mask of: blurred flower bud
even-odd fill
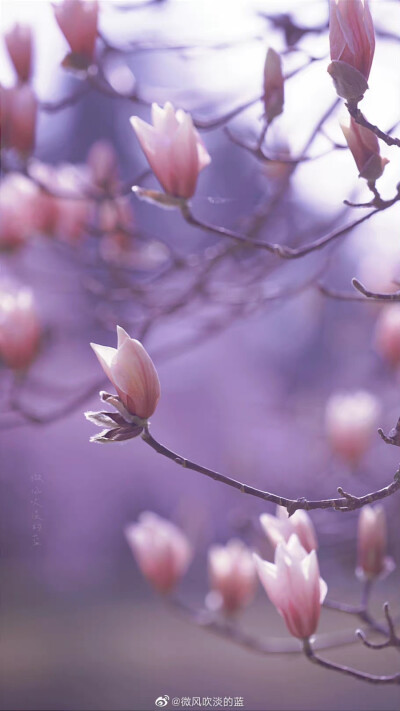
[[[268,48],[264,68],[264,100],[265,112],[268,123],[271,123],[274,118],[282,113],[284,104],[284,79],[282,71],[282,63],[280,55],[272,48]]]
[[[90,0],[63,0],[63,2],[54,6],[54,10],[55,18],[59,26],[73,53],[84,59],[89,61],[93,59],[97,35],[98,15],[98,2]]]
[[[5,42],[7,50],[16,72],[19,79],[22,83],[28,82],[31,78],[32,66],[32,59],[33,47],[32,32],[30,26],[24,24],[16,23],[12,29],[5,34]]]
[[[211,546],[208,553],[208,565],[211,591],[218,594],[221,609],[227,613],[234,613],[245,607],[253,600],[257,583],[257,577],[251,551],[239,540],[231,539],[226,546],[215,545]]]
[[[370,182],[374,182],[382,175],[385,165],[389,162],[388,159],[380,157],[380,149],[378,140],[375,134],[368,129],[359,125],[351,116],[349,125],[341,124],[342,130],[355,161],[359,172],[359,177],[363,178]]]
[[[131,338],[121,327],[117,326],[118,342],[117,349],[91,343],[91,345],[104,371],[116,389],[121,400],[128,413],[146,421],[155,411],[160,395],[160,385],[157,372],[151,359],[140,342]]]
[[[29,85],[23,85],[1,90],[1,134],[2,144],[7,148],[12,148],[24,155],[29,155],[33,150],[35,142],[35,138],[38,104],[36,95]]]
[[[29,368],[37,353],[40,339],[41,331],[32,292],[26,288],[10,288],[6,286],[0,285],[0,357],[9,368],[20,371]]]
[[[275,549],[275,564],[262,560],[256,553],[254,556],[259,577],[268,596],[285,622],[290,633],[300,639],[306,639],[315,633],[319,621],[321,604],[325,598],[327,590],[327,584],[320,578],[318,560],[315,549],[307,554],[296,535],[292,535],[287,543],[280,542]]]
[[[351,465],[356,465],[369,447],[376,428],[380,409],[379,401],[371,393],[363,391],[352,393],[338,393],[331,396],[327,403],[325,417],[326,432],[332,448],[335,452]]]
[[[376,348],[380,355],[392,365],[396,366],[400,365],[400,304],[392,304],[383,308],[377,322],[375,334],[375,340]]]
[[[3,250],[13,250],[23,246],[34,231],[34,225],[35,203],[38,191],[34,184],[26,177],[17,173],[8,173],[0,183],[0,252]]]
[[[187,538],[181,530],[172,523],[151,512],[144,512],[139,517],[138,523],[129,525],[125,529],[126,538],[141,571],[144,576],[159,593],[170,593],[185,573],[192,557],[192,548]]]
[[[358,522],[358,562],[357,575],[363,579],[373,579],[379,577],[384,577],[394,569],[394,563],[392,559],[386,556],[387,540],[386,520],[384,508],[380,505],[373,506],[366,506],[361,509]]]
[[[308,552],[318,548],[318,544],[314,527],[310,517],[306,511],[298,509],[290,518],[287,511],[282,506],[277,506],[276,517],[269,514],[262,514],[260,517],[260,522],[264,531],[274,548],[279,542],[288,542],[291,535],[296,534],[303,548]]]
[[[151,168],[167,194],[177,198],[187,199],[193,196],[200,171],[210,163],[211,159],[199,135],[194,126],[190,115],[181,110],[175,111],[171,103],[167,102],[163,109],[156,104],[152,105],[152,126],[137,117],[131,117],[131,123],[136,133],[142,149],[146,156]]]
[[[374,55],[375,45],[374,27],[369,7],[368,0],[330,0],[329,38],[331,59],[348,65],[357,70],[367,81],[369,76]]]
[[[95,186],[102,190],[106,190],[112,192],[118,184],[118,165],[117,156],[111,143],[104,140],[99,140],[92,145],[88,154],[87,161],[91,178]]]

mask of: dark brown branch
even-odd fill
[[[345,104],[350,114],[357,123],[362,126],[370,130],[379,138],[384,141],[387,145],[392,146],[396,146],[400,147],[400,139],[389,135],[367,120],[358,107],[351,104]]]
[[[375,675],[360,671],[346,666],[333,663],[316,655],[309,640],[304,640],[303,650],[307,659],[313,663],[327,669],[373,684],[377,685],[400,684],[400,672],[389,676],[383,676]]]

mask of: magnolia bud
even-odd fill
[[[20,371],[26,370],[31,364],[37,354],[40,340],[41,331],[32,292],[26,288],[15,289],[0,285],[0,357],[9,368]]]
[[[257,580],[254,562],[250,550],[239,540],[232,539],[226,546],[213,545],[209,550],[208,561],[210,584],[212,591],[218,595],[220,603],[219,607],[227,613],[234,613],[248,605],[254,597]]]
[[[380,355],[385,359],[393,366],[398,366],[400,363],[400,304],[393,304],[383,308],[377,322],[375,334],[375,340],[376,348]]]
[[[370,580],[379,577],[384,577],[394,569],[394,561],[386,556],[387,538],[385,510],[380,504],[374,507],[370,506],[363,507],[360,513],[358,525],[358,562],[357,575],[362,578]]]
[[[282,61],[280,56],[273,48],[269,48],[267,52],[264,68],[264,99],[265,113],[269,124],[274,118],[282,113],[284,104],[284,79],[282,71]]]
[[[366,390],[353,393],[338,393],[331,396],[327,402],[325,418],[326,430],[332,449],[351,465],[356,466],[370,445],[375,430],[380,409],[378,400]]]

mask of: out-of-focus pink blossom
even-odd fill
[[[380,355],[392,365],[396,366],[400,365],[400,304],[392,304],[383,308],[376,325],[375,340],[376,348]]]
[[[375,39],[374,28],[369,6],[368,0],[330,0],[330,12],[329,33],[331,60],[344,62],[356,69],[368,80],[375,50]]]
[[[118,175],[118,162],[116,153],[111,143],[105,140],[99,140],[92,145],[87,158],[87,162],[91,178],[94,185],[102,190],[113,192],[119,184]]]
[[[131,122],[151,168],[167,194],[174,197],[187,199],[193,196],[200,171],[210,163],[211,159],[199,135],[194,126],[190,115],[181,110],[175,111],[171,103],[167,102],[163,109],[156,104],[152,105],[152,125],[146,123],[138,117],[132,117]]]
[[[97,34],[98,18],[98,2],[90,0],[64,0],[63,2],[54,6],[55,17],[58,24],[73,53],[81,56],[89,60],[93,59]]]
[[[356,123],[352,116],[348,125],[341,124],[341,127],[358,169],[360,177],[373,182],[381,176],[385,167],[389,160],[381,157],[379,143],[375,134],[368,129]]]
[[[145,512],[140,515],[137,523],[125,527],[125,535],[141,571],[144,576],[154,587],[159,593],[170,593],[186,571],[192,556],[192,548],[186,536],[176,525],[151,512]]]
[[[319,621],[321,605],[326,595],[327,589],[326,583],[320,578],[318,561],[316,551],[306,552],[300,543],[298,538],[294,533],[287,543],[280,542],[275,549],[275,564],[260,559],[259,555],[254,555],[258,573],[262,584],[268,596],[285,622],[290,633],[300,639],[306,639],[315,633]]]
[[[149,418],[155,411],[160,395],[160,385],[156,369],[150,357],[140,342],[129,337],[125,330],[117,325],[118,345],[117,349],[91,343],[94,351],[107,376],[113,384],[122,402],[129,413],[145,420]]]
[[[1,135],[2,145],[7,148],[12,148],[24,155],[28,155],[32,152],[35,142],[36,125],[38,106],[36,95],[29,85],[25,84],[19,86],[8,88],[1,88],[1,94],[0,98],[1,108]]]
[[[33,183],[29,179],[22,175],[17,173],[10,173],[4,177],[0,184],[0,251],[5,250],[13,250],[18,248],[25,244],[28,239],[35,231],[34,219],[35,211],[35,205],[38,191]]]
[[[393,560],[386,556],[387,540],[387,533],[385,512],[382,505],[363,507],[359,515],[358,528],[358,563],[357,574],[362,578],[369,580],[386,575],[393,570],[394,566]]]
[[[40,342],[41,330],[32,293],[28,288],[12,288],[0,284],[0,359],[11,369],[20,371],[28,368],[36,356]]]
[[[239,540],[232,539],[226,546],[216,545],[210,547],[208,554],[208,565],[211,590],[218,594],[221,608],[228,613],[234,613],[248,605],[253,599],[257,583],[257,577],[251,551]]]
[[[28,82],[31,77],[32,67],[32,59],[33,47],[32,32],[30,26],[24,24],[16,23],[12,29],[5,34],[5,42],[9,55],[19,79],[23,83]]]
[[[313,524],[307,512],[303,510],[297,510],[290,518],[287,511],[282,506],[277,506],[276,517],[269,514],[262,514],[260,517],[260,522],[265,533],[274,547],[281,542],[287,542],[292,534],[296,534],[303,548],[308,552],[318,548],[317,538]]]
[[[269,124],[274,118],[282,113],[284,104],[284,79],[282,69],[282,63],[280,55],[272,48],[268,48],[264,68],[264,99],[265,113]]]
[[[365,390],[352,393],[337,393],[331,396],[327,403],[325,415],[326,432],[332,448],[336,453],[353,466],[357,464],[369,447],[376,430],[380,407],[377,398]]]

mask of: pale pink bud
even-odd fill
[[[118,345],[117,349],[90,343],[107,376],[113,384],[126,409],[131,414],[145,420],[149,418],[155,411],[160,395],[160,385],[156,369],[150,357],[140,342],[131,338],[121,327],[117,325]]]
[[[226,546],[215,545],[210,548],[208,554],[208,565],[211,590],[219,595],[221,609],[228,613],[234,613],[248,605],[253,600],[257,583],[257,577],[251,551],[239,540],[231,539]]]
[[[341,127],[358,169],[360,177],[373,182],[382,175],[385,165],[389,162],[388,159],[380,157],[380,149],[377,137],[372,131],[356,123],[351,116],[349,125],[341,124]]]
[[[359,577],[366,579],[372,579],[386,575],[394,569],[394,561],[386,556],[387,540],[386,518],[384,508],[380,505],[376,506],[367,506],[363,507],[360,513],[358,523],[358,564],[357,573]]]
[[[199,172],[210,163],[211,159],[199,135],[194,126],[190,115],[181,110],[175,111],[171,103],[167,102],[163,109],[156,104],[152,105],[152,125],[146,123],[138,117],[131,117],[131,123],[136,133],[142,149],[146,156],[151,168],[166,192],[171,196],[186,199],[192,197],[195,191]]]
[[[13,250],[22,246],[32,234],[34,230],[33,222],[34,224],[35,204],[38,192],[35,185],[23,175],[16,173],[10,173],[0,182],[0,251],[5,250]]]
[[[32,53],[33,49],[32,32],[29,25],[17,23],[14,27],[5,34],[5,42],[9,55],[19,79],[23,83],[28,82],[31,76],[32,64]]]
[[[331,396],[327,403],[325,415],[326,432],[333,450],[351,465],[356,465],[369,447],[376,430],[380,407],[378,400],[371,393],[364,391],[352,393],[338,393]]]
[[[280,55],[273,49],[269,48],[267,52],[264,68],[264,99],[265,113],[269,124],[274,118],[282,113],[284,104],[284,79],[282,69],[282,63]]]
[[[64,0],[62,3],[54,6],[55,17],[58,24],[73,53],[91,60],[94,54],[95,44],[97,36],[98,14],[98,2],[89,0]]]
[[[96,187],[105,190],[111,190],[118,185],[118,165],[117,156],[112,144],[104,140],[100,140],[93,144],[88,154],[87,161],[92,181]]]
[[[330,11],[329,34],[331,59],[344,62],[357,70],[368,80],[374,55],[375,43],[374,27],[369,7],[368,0],[330,0]]]
[[[186,536],[176,525],[151,512],[144,512],[139,517],[138,523],[127,526],[125,530],[125,535],[141,571],[144,576],[154,587],[159,593],[169,593],[174,588],[186,571],[192,556],[192,548]]]
[[[17,289],[0,286],[0,357],[7,366],[15,370],[26,370],[34,359],[37,353],[40,339],[41,331],[32,292],[28,289],[24,288]]]
[[[254,555],[258,574],[268,596],[285,622],[290,633],[300,639],[306,639],[315,633],[319,621],[321,604],[325,598],[327,590],[327,584],[320,578],[319,571],[318,558],[315,550],[307,553],[301,545],[296,535],[292,535],[287,543],[278,543],[275,552],[275,564],[264,561],[258,555]]]
[[[397,367],[400,363],[400,304],[393,304],[383,308],[378,320],[376,328],[375,337],[376,348],[380,355],[392,365]]]
[[[22,154],[29,155],[32,151],[34,147],[38,106],[36,95],[29,85],[23,85],[5,89],[2,87],[1,96],[1,101],[2,105],[1,110],[1,136],[3,145],[8,148],[13,148]]]
[[[308,552],[317,548],[318,544],[314,526],[307,512],[303,510],[297,510],[290,518],[287,511],[282,506],[277,506],[276,517],[269,514],[262,514],[260,517],[260,522],[265,533],[274,547],[281,542],[288,542],[291,535],[296,534],[303,548]]]

